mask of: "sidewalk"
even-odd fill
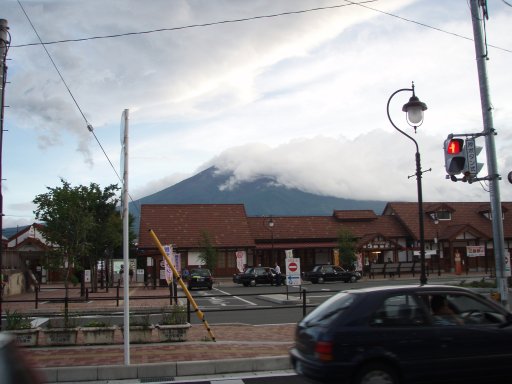
[[[130,365],[125,365],[125,355],[122,331],[117,328],[115,336],[115,344],[95,346],[80,345],[82,336],[80,332],[77,346],[61,347],[48,347],[40,336],[38,347],[19,349],[27,363],[38,370],[44,377],[45,382],[65,382],[160,378],[174,378],[178,376],[209,375],[236,372],[246,372],[290,369],[288,350],[293,344],[295,324],[265,325],[261,326],[236,323],[229,324],[210,324],[210,328],[215,336],[216,342],[211,341],[208,332],[202,324],[194,325],[189,329],[186,342],[164,343],[157,342],[157,334],[153,331],[153,344],[130,344]],[[36,310],[34,301],[35,293],[31,292],[5,298],[27,302],[3,303],[4,310],[17,310],[23,313],[30,313],[34,316],[43,316],[47,313],[62,313],[64,303],[44,301],[45,299],[60,298],[64,295],[60,284],[47,286],[38,294],[40,302]],[[97,300],[98,297],[111,297],[116,295],[116,288],[111,288],[108,293],[94,293],[95,300],[90,302],[69,302],[70,313],[79,314],[116,310],[123,311],[123,301],[121,300],[118,308],[115,300]],[[165,289],[146,289],[142,286],[130,287],[130,296],[150,296],[155,298],[150,300],[130,300],[130,305],[135,309],[159,308],[169,304],[169,291]],[[71,290],[69,298],[79,298],[79,290]],[[230,281],[226,279],[218,283],[225,287]]]

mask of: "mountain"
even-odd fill
[[[248,216],[264,216],[268,215],[283,216],[299,216],[330,215],[336,210],[373,210],[379,215],[385,207],[386,202],[382,201],[362,200],[356,200],[317,195],[296,189],[277,185],[274,179],[267,177],[263,177],[253,181],[243,182],[230,189],[221,190],[220,187],[232,176],[228,174],[216,174],[216,167],[211,167],[191,177],[165,189],[130,203],[130,213],[138,219],[141,204],[244,204]]]

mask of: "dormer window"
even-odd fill
[[[439,220],[451,220],[451,212],[447,210],[438,210],[440,211],[436,211],[435,216],[436,219]]]

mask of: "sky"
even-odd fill
[[[314,193],[347,198],[392,201],[417,201],[414,143],[391,126],[385,107],[392,93],[415,84],[416,96],[428,105],[423,123],[416,132],[407,124],[402,108],[412,94],[408,91],[399,92],[390,101],[390,114],[394,123],[417,141],[422,158],[423,201],[490,201],[487,182],[455,183],[445,178],[443,143],[449,133],[477,133],[484,130],[471,17],[468,0],[376,0],[359,5],[343,0],[76,0],[1,0],[0,17],[8,21],[11,44],[9,48],[2,157],[3,228],[34,223],[34,197],[60,185],[61,178],[76,186],[121,184],[121,114],[128,109],[128,190],[133,200],[168,187],[213,165],[223,172],[234,173],[226,189],[260,176],[274,176],[279,184]],[[506,176],[512,169],[512,32],[512,1],[488,0],[488,19],[485,24],[488,49],[487,72],[494,124],[501,201],[512,201],[512,187]],[[478,137],[476,145],[484,147],[478,159],[485,164],[479,176],[487,175],[485,140]]]

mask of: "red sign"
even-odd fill
[[[454,155],[455,154],[459,154],[462,150],[464,144],[464,140],[460,139],[451,139],[447,147],[447,153],[450,154]]]
[[[288,267],[288,268],[291,272],[295,272],[296,271],[298,267],[296,263],[295,262],[291,262]]]

